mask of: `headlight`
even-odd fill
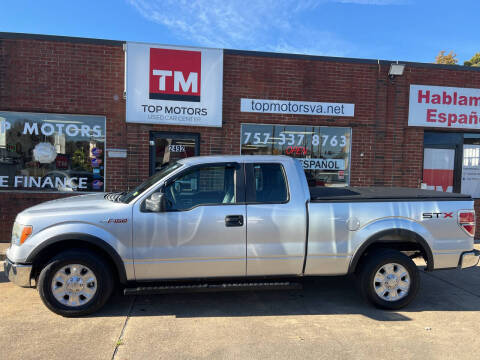
[[[20,223],[15,222],[12,230],[12,234],[11,243],[16,245],[20,245],[24,243],[31,234],[33,229],[32,226],[19,224]]]

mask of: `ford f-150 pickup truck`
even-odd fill
[[[322,187],[309,189],[303,168],[297,160],[283,156],[212,156],[187,158],[170,164],[130,192],[89,194],[45,202],[19,213],[13,227],[11,244],[4,267],[9,280],[23,287],[36,286],[43,301],[50,310],[65,316],[76,316],[92,313],[104,305],[116,284],[120,284],[126,294],[210,291],[296,287],[302,277],[353,274],[364,297],[380,308],[399,309],[413,300],[419,288],[419,272],[413,258],[424,258],[426,270],[472,267],[478,264],[479,252],[474,249],[475,215],[470,196],[415,189],[389,188]]]

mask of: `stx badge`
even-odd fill
[[[433,218],[439,219],[452,218],[453,220],[453,212],[430,212],[426,213],[423,213],[422,216],[423,219],[435,219]]]

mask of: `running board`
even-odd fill
[[[246,283],[240,283],[196,284],[171,285],[165,286],[147,286],[128,288],[124,288],[124,295],[139,295],[158,294],[181,293],[215,292],[237,291],[258,290],[283,290],[302,289],[302,284],[294,282],[254,282]]]

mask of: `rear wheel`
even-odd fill
[[[63,252],[54,257],[42,270],[39,276],[37,288],[41,298],[45,305],[52,311],[63,316],[80,316],[90,314],[100,309],[105,303],[111,295],[113,288],[112,274],[111,270],[106,262],[95,254],[87,250],[80,249]]]
[[[419,287],[420,279],[418,270],[414,262],[407,256],[399,251],[386,249],[380,249],[367,256],[360,269],[359,278],[360,291],[365,298],[376,306],[385,309],[399,309],[409,304],[416,297]]]

